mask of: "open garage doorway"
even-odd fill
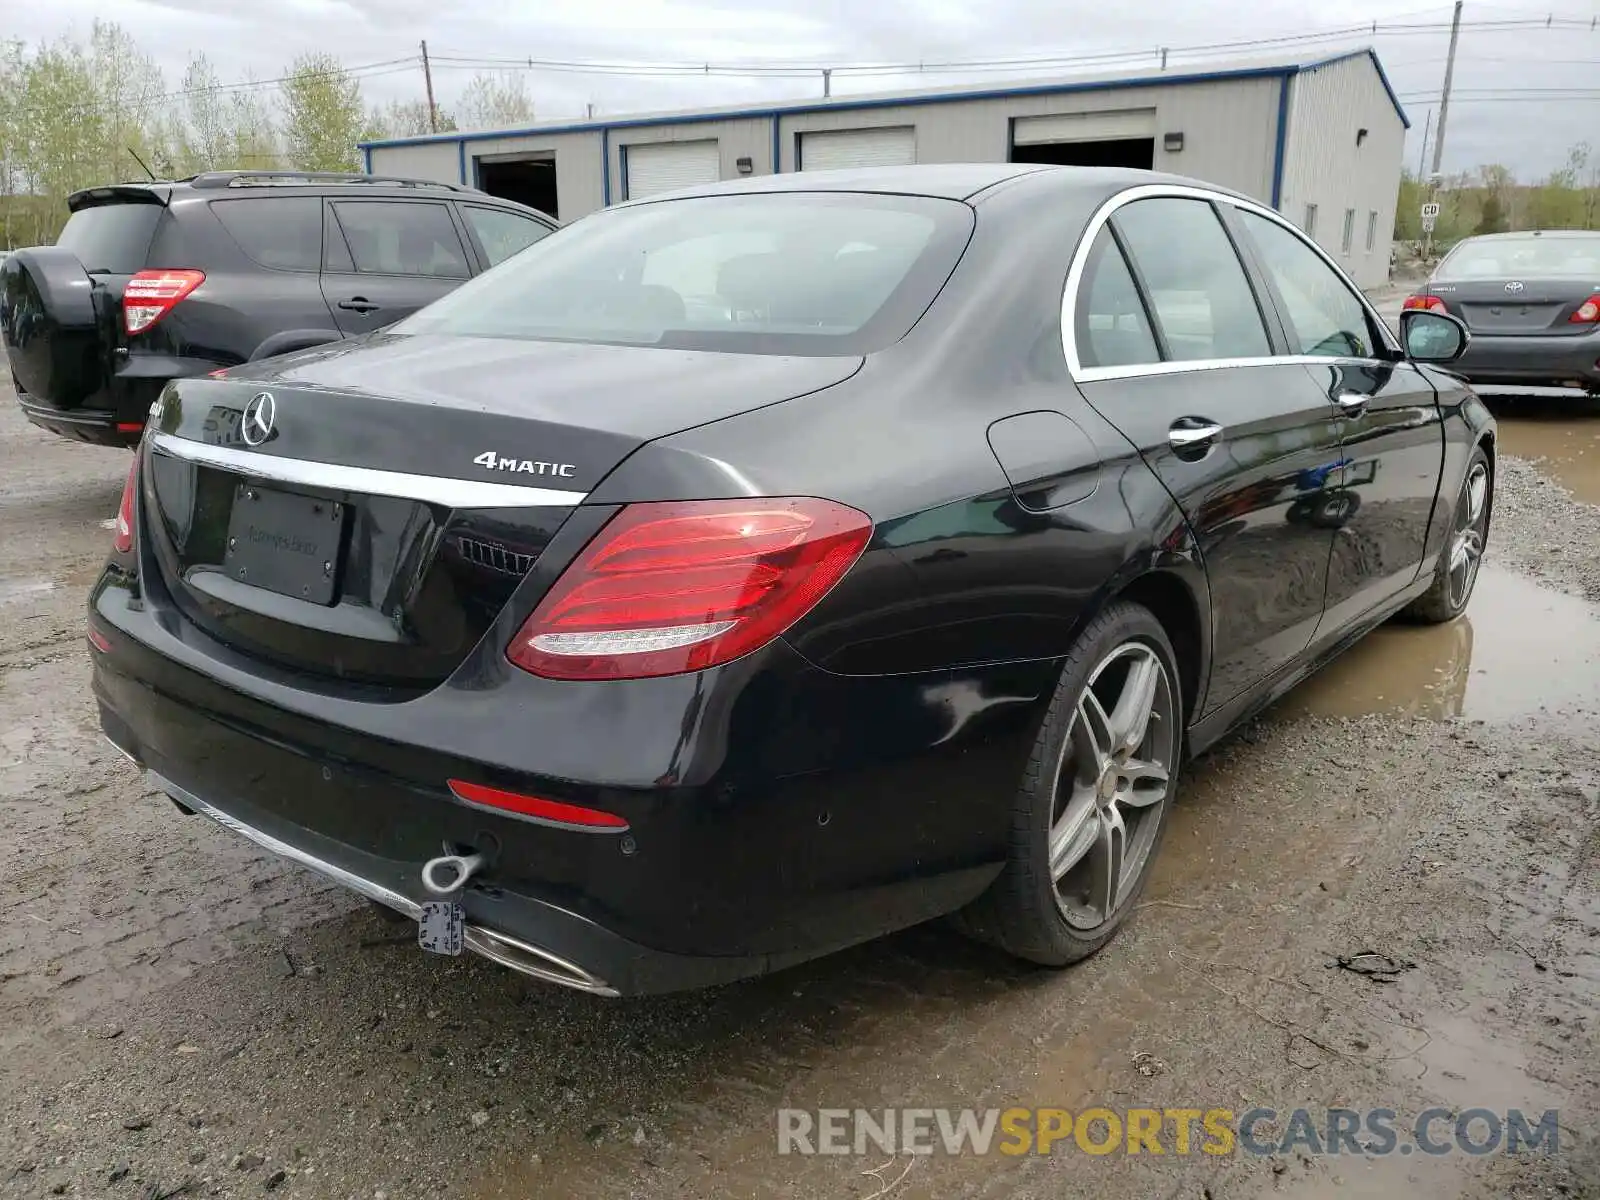
[[[1044,164],[1133,168],[1150,170],[1154,163],[1154,139],[1120,139],[1013,146],[1011,161],[1017,163],[1040,163]]]
[[[1084,112],[1017,118],[1012,121],[1011,162],[1153,169],[1156,131],[1156,113],[1154,109],[1101,112]]]
[[[534,208],[559,220],[556,165],[554,154],[503,159],[479,159],[476,166],[477,186],[484,192]]]

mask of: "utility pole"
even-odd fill
[[[823,98],[831,98],[831,69],[822,69],[823,89]]]
[[[426,41],[422,40],[420,44],[422,63],[424,73],[430,132],[438,133],[438,117],[433,88],[430,65]]]
[[[1440,173],[1444,145],[1449,101],[1451,92],[1463,4],[1463,0],[1456,0],[1455,4],[1440,106],[1439,125],[1435,136],[1432,171],[1436,178]]]

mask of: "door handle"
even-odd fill
[[[1335,401],[1343,416],[1354,418],[1362,415],[1370,402],[1370,396],[1351,392],[1341,392],[1335,396]]]
[[[370,302],[364,297],[358,296],[338,302],[337,307],[362,314],[380,310],[380,306]]]
[[[1178,451],[1190,451],[1207,448],[1217,440],[1224,431],[1222,425],[1204,418],[1184,417],[1174,422],[1169,429],[1168,439],[1171,446]]]

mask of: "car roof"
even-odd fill
[[[1226,189],[1173,175],[1129,168],[1078,167],[1012,163],[957,163],[821,170],[754,176],[691,187],[631,202],[627,205],[646,204],[662,200],[731,194],[821,192],[856,192],[923,196],[967,201],[1002,183],[1027,178],[1030,183],[1091,193],[1160,182],[1188,184],[1226,193]]]

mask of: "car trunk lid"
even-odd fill
[[[1508,278],[1454,282],[1442,281],[1431,286],[1428,293],[1441,299],[1451,313],[1461,318],[1472,332],[1490,336],[1538,335],[1542,336],[1581,335],[1595,330],[1595,324],[1574,322],[1570,319],[1582,304],[1600,291],[1600,280],[1562,279]]]
[[[575,507],[622,459],[653,438],[829,386],[858,370],[859,358],[792,358],[560,343],[379,335],[230,370],[224,378],[180,380],[169,388],[152,419],[147,453],[145,526],[163,582],[183,615],[221,642],[304,675],[407,689],[423,689],[446,679],[479,641]]]

